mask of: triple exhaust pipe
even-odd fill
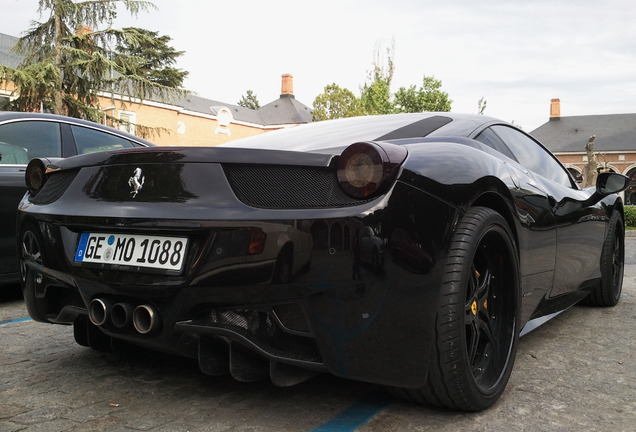
[[[109,319],[114,327],[121,330],[129,327],[131,324],[138,333],[143,334],[148,334],[153,332],[159,328],[160,324],[158,313],[153,306],[143,304],[136,306],[125,302],[113,303],[107,299],[95,298],[89,303],[88,312],[89,318],[92,323],[97,326],[103,326]]]

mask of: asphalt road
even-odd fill
[[[636,237],[626,239],[626,267],[623,297],[617,307],[604,309],[575,306],[521,340],[514,371],[504,395],[496,405],[484,412],[469,415],[396,401],[377,386],[322,376],[293,388],[277,388],[268,383],[244,384],[225,378],[213,378],[200,373],[195,363],[152,353],[125,358],[93,351],[75,344],[70,327],[47,325],[30,321],[20,298],[5,294],[0,300],[0,432],[15,431],[250,431],[374,432],[395,431],[551,431],[636,431]]]

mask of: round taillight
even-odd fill
[[[46,167],[43,161],[39,159],[34,159],[29,162],[26,170],[25,177],[25,181],[29,192],[34,196],[41,190],[44,185],[46,181]]]
[[[372,142],[363,142],[350,145],[342,153],[338,161],[337,176],[342,190],[348,195],[355,198],[369,198],[383,191],[386,184],[396,176],[397,169],[406,157],[407,151],[403,147],[387,144],[380,145]]]

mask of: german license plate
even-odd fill
[[[179,237],[95,233],[81,233],[75,256],[75,262],[133,266],[149,268],[181,271],[183,265],[188,238]]]

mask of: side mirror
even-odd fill
[[[630,180],[629,178],[623,175],[615,173],[607,172],[609,173],[599,173],[596,184],[596,190],[599,195],[605,196],[625,190],[629,186]]]

